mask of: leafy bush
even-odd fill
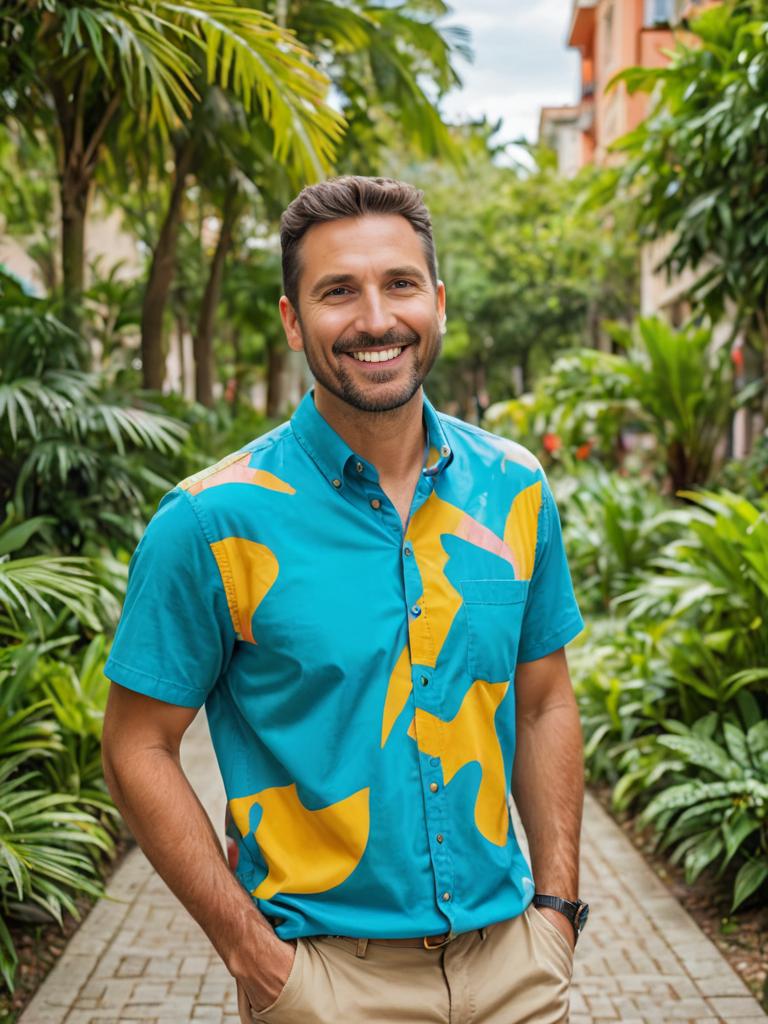
[[[579,581],[581,604],[586,611],[606,612],[611,601],[637,582],[639,574],[646,569],[663,544],[672,534],[672,528],[661,514],[669,508],[651,484],[640,479],[611,474],[597,466],[590,466],[574,477],[566,498],[559,482],[555,484],[558,500],[563,513],[565,541],[572,573]]]
[[[90,360],[81,338],[57,319],[50,302],[25,295],[12,279],[0,274],[4,288],[0,303],[0,508],[12,500],[22,519],[48,515],[49,543],[74,555],[86,548],[98,549],[102,544],[136,546],[148,492],[165,490],[175,482],[166,475],[188,432],[185,425],[156,411],[148,395],[129,404],[107,374],[84,371]]]
[[[634,588],[610,602],[614,616],[593,624],[583,646],[575,648],[571,657],[584,730],[589,777],[611,781],[615,806],[644,809],[640,821],[654,826],[661,848],[672,850],[672,860],[682,860],[690,882],[711,865],[721,875],[734,864],[741,864],[734,880],[734,908],[758,891],[768,876],[768,496],[752,502],[726,490],[682,493],[689,504],[657,514],[654,529],[678,532],[637,576]]]
[[[741,694],[732,711],[721,719],[715,711],[688,726],[677,721],[665,721],[666,731],[652,738],[641,752],[627,760],[633,765],[624,781],[657,792],[640,816],[640,823],[652,823],[659,836],[659,848],[672,851],[671,862],[683,862],[687,882],[692,883],[707,866],[717,864],[717,876],[721,877],[735,857],[742,862],[733,882],[733,910],[751,896],[768,878],[768,724],[757,701],[748,694]]]
[[[578,460],[591,456],[612,469],[625,463],[628,432],[645,431],[655,439],[656,451],[638,449],[634,459],[650,476],[662,468],[673,492],[687,486],[707,484],[716,468],[715,452],[732,412],[732,370],[727,349],[714,347],[711,329],[696,327],[676,330],[659,318],[639,318],[633,330],[614,323],[610,328],[613,340],[625,350],[625,355],[590,349],[578,349],[560,356],[539,382],[533,396],[494,405],[485,416],[491,427],[530,444],[532,437],[535,452],[543,445],[553,462],[560,462],[571,472]]]

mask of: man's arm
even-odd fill
[[[533,661],[518,664],[515,679],[517,724],[517,742],[513,773],[513,795],[528,838],[531,862],[536,891],[574,900],[578,898],[579,874],[579,848],[584,789],[583,755],[581,725],[569,673],[564,648]],[[542,907],[542,912],[575,944],[573,929],[565,917],[556,911]]]
[[[198,711],[177,706],[139,694],[113,683],[110,690],[103,731],[102,754],[105,780],[119,810],[145,854],[166,883],[207,934],[233,976],[242,983],[254,1008],[264,1008],[277,998],[287,978],[296,951],[292,943],[281,942],[229,868],[213,826],[181,768],[179,753],[181,738]]]

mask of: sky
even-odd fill
[[[545,105],[573,104],[577,98],[579,61],[577,51],[566,49],[565,40],[570,18],[571,0],[449,0],[454,14],[442,24],[462,25],[470,30],[475,57],[473,65],[460,60],[458,67],[464,86],[444,98],[443,111],[450,118],[486,113],[492,118],[503,117],[504,122],[498,141],[510,141],[521,136],[535,142],[538,132],[539,109]]]

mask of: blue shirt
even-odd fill
[[[131,560],[125,604],[105,673],[119,685],[176,705],[205,708],[239,844],[238,876],[263,912],[281,920],[276,930],[283,939],[315,934],[406,937],[477,928],[521,914],[533,896],[531,873],[511,826],[508,805],[515,748],[515,666],[554,652],[583,629],[564,553],[558,512],[539,462],[521,446],[423,406],[428,444],[406,531],[373,466],[354,452],[319,414],[309,393],[290,421],[180,484],[163,497]]]

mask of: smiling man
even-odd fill
[[[290,348],[303,350],[316,382],[289,422],[181,483],[164,497],[132,558],[125,606],[105,671],[113,681],[104,729],[104,768],[115,801],[158,871],[208,934],[236,980],[240,1020],[295,1024],[428,1024],[553,1024],[567,1020],[573,949],[588,910],[578,898],[579,839],[583,792],[581,732],[563,647],[582,629],[562,544],[558,513],[539,462],[524,447],[436,412],[421,387],[441,349],[446,292],[438,277],[430,220],[420,191],[391,179],[344,177],[307,188],[288,206],[281,223],[284,289],[279,311]],[[204,703],[226,790],[238,875],[231,874],[213,829],[179,766],[180,738]],[[508,811],[512,792],[527,833],[531,860],[522,852]]]

